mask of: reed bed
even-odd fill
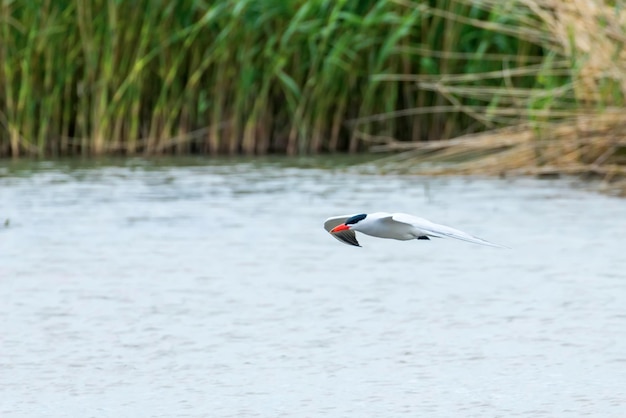
[[[574,126],[623,105],[626,88],[626,61],[623,50],[625,20],[621,1],[575,0],[564,2],[541,0],[361,0],[267,0],[180,1],[44,0],[37,2],[17,1],[0,3],[0,157],[121,154],[308,154],[343,151],[418,149],[437,139],[441,147],[458,137],[482,143],[508,128],[532,134],[531,143],[543,144],[559,126]],[[538,144],[527,164],[540,167],[551,162]],[[397,158],[407,166],[423,160],[408,158],[414,150]],[[605,163],[612,163],[621,150],[617,144]],[[483,160],[474,167],[491,168]]]
[[[388,117],[403,117],[434,112],[447,114],[464,113],[486,128],[481,133],[461,135],[450,141],[416,142],[410,143],[394,138],[368,138],[379,142],[371,148],[375,151],[395,151],[400,153],[380,161],[380,166],[387,170],[428,174],[534,174],[539,176],[564,174],[584,174],[602,178],[606,186],[626,196],[626,124],[624,102],[626,95],[626,4],[621,1],[604,1],[574,0],[567,2],[531,0],[504,2],[485,0],[479,3],[483,9],[497,15],[506,7],[522,8],[531,17],[514,36],[540,46],[542,58],[535,64],[520,65],[490,72],[426,75],[385,75],[385,79],[392,80],[400,78],[417,82],[421,89],[432,91],[447,99],[447,107],[404,109],[396,113],[373,115],[367,119],[381,121]],[[538,83],[528,89],[515,82],[516,78],[533,76]],[[489,23],[481,21],[470,22],[467,17],[446,15],[448,19],[460,20],[478,27],[486,27]],[[419,7],[419,2],[404,1],[406,8]],[[511,33],[511,28],[489,27],[496,31]],[[488,85],[490,80],[501,81],[497,86]],[[514,62],[512,57],[503,57],[503,61]],[[477,2],[459,0],[460,3],[473,4]]]
[[[523,68],[534,65],[545,69],[542,40],[537,18],[527,9],[493,11],[480,2],[453,1],[405,2],[400,1],[270,0],[179,1],[45,0],[38,2],[17,1],[0,3],[0,155],[70,155],[190,153],[263,154],[273,152],[290,154],[361,150],[368,147],[367,135],[392,137],[405,141],[441,139],[484,128],[471,115],[434,113],[375,121],[366,119],[373,115],[388,115],[402,109],[425,108],[447,104],[446,94],[455,94],[417,85],[416,81],[436,80],[440,74],[484,74],[508,67]],[[515,88],[532,89],[542,85],[533,72],[513,80]],[[467,80],[461,83],[467,88],[481,86],[501,87],[502,79]],[[476,98],[463,99],[464,106],[477,105]],[[528,39],[518,36],[517,30],[525,33],[529,30]],[[510,29],[497,31],[489,25]]]

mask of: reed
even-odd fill
[[[379,162],[379,167],[386,171],[432,174],[534,174],[538,175],[583,174],[602,178],[604,186],[619,184],[618,193],[626,195],[626,125],[624,121],[624,101],[626,94],[626,13],[623,2],[582,1],[550,2],[531,0],[504,2],[485,0],[479,6],[491,16],[505,16],[504,7],[516,7],[515,15],[525,24],[519,28],[482,19],[473,21],[471,16],[446,14],[445,18],[511,35],[532,45],[541,46],[540,53],[515,64],[512,56],[493,56],[497,61],[512,63],[499,70],[435,74],[398,74],[380,76],[386,80],[413,80],[424,90],[429,90],[447,99],[447,105],[415,108],[368,116],[362,122],[384,122],[386,118],[413,117],[431,112],[443,115],[463,113],[485,128],[482,132],[467,133],[452,140],[427,143],[401,141],[397,138],[380,138],[373,151],[401,151]],[[450,56],[463,59],[466,55],[438,50],[432,53],[438,57]],[[404,1],[406,8],[419,7],[419,3]],[[478,2],[460,0],[456,3],[476,6]],[[421,47],[419,53],[429,53]],[[443,15],[439,9],[434,14]]]
[[[406,143],[445,139],[523,123],[536,129],[570,118],[584,110],[624,104],[624,83],[620,44],[624,33],[618,1],[594,11],[579,9],[589,1],[575,1],[552,5],[536,0],[391,0],[265,0],[182,1],[44,0],[37,2],[22,1],[0,2],[0,156],[196,153],[221,154],[311,153],[365,150],[372,145]],[[582,37],[580,25],[591,32]]]

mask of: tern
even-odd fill
[[[397,213],[375,212],[377,213],[347,215],[331,217],[324,222],[324,227],[333,237],[346,244],[361,247],[356,238],[355,230],[374,237],[401,240],[428,240],[432,237],[439,238],[452,238],[483,245],[501,248],[508,248],[444,225],[437,224],[420,217],[402,213]]]

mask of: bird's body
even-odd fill
[[[395,213],[377,212],[368,214],[345,215],[328,218],[324,224],[324,228],[340,241],[349,245],[360,246],[356,238],[355,231],[363,233],[374,237],[401,240],[426,239],[430,237],[443,238],[453,238],[473,243],[496,247],[507,248],[444,225],[437,224],[422,218],[402,213]]]

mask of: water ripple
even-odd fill
[[[626,201],[568,188],[559,182],[522,179],[437,178],[361,175],[339,171],[238,163],[179,167],[136,164],[131,167],[69,168],[50,164],[34,172],[15,174],[5,170],[0,178],[0,220],[10,219],[9,226],[0,229],[0,317],[3,355],[1,360],[2,417],[59,416],[262,416],[448,417],[493,416],[626,416],[624,383],[626,379],[626,283],[622,241],[626,225]],[[400,242],[362,238],[363,249],[344,246],[329,237],[320,225],[328,215],[381,210],[410,212],[460,228],[514,248],[505,252],[448,240]]]

